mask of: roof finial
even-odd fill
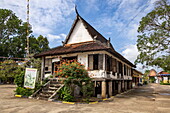
[[[75,5],[75,10],[77,15],[79,16],[79,14],[77,10],[77,5]]]

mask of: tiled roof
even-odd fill
[[[162,71],[157,74],[170,74],[170,73]]]
[[[38,57],[52,55],[58,55],[72,53],[82,52],[91,51],[107,50],[109,48],[107,47],[102,44],[94,42],[90,42],[92,43],[86,43],[73,45],[61,46],[57,47],[41,53],[40,54],[36,54],[35,57]]]
[[[114,50],[114,49],[110,47],[110,48],[101,43],[97,42],[87,42],[89,43],[85,43],[70,45],[64,46],[60,46],[49,50],[35,55],[34,57],[38,57],[47,56],[59,55],[73,53],[83,52],[94,51],[99,51],[104,50],[110,53],[116,57],[120,59],[130,65],[134,67],[135,67],[131,62],[126,59],[120,54]]]

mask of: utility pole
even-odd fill
[[[29,57],[29,0],[27,0],[27,29],[26,34],[27,42],[26,53],[26,57]]]

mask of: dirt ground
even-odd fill
[[[122,94],[115,96],[114,101],[110,102],[102,102],[95,104],[80,104],[72,105],[54,102],[50,102],[42,100],[31,99],[23,98],[18,98],[14,97],[14,92],[12,91],[16,88],[15,87],[14,85],[0,85],[0,113],[170,113],[170,86],[155,84],[150,84],[146,86],[141,86],[130,91],[130,92]]]

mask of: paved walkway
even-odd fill
[[[149,85],[136,88],[135,88],[131,91],[127,93],[121,94],[120,94],[115,97],[113,102],[103,102],[96,104],[91,105],[87,104],[70,105],[54,102],[49,102],[41,100],[30,99],[22,98],[17,98],[13,96],[14,94],[13,90],[15,89],[15,85],[0,85],[0,113],[170,113],[170,86],[164,86],[157,84],[151,84]]]

